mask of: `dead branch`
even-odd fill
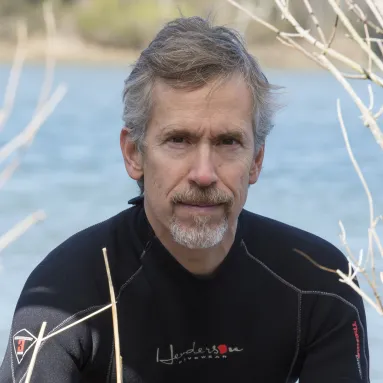
[[[45,103],[48,99],[52,88],[54,76],[56,62],[55,57],[53,53],[54,45],[54,39],[56,36],[56,23],[51,2],[43,2],[43,13],[46,30],[46,38],[45,61],[45,74],[43,83],[41,89],[40,94],[35,112],[38,113],[41,108]]]
[[[17,44],[12,66],[5,93],[4,102],[3,108],[0,111],[0,133],[5,125],[8,119],[12,112],[17,91],[20,79],[23,66],[26,58],[27,48],[27,27],[25,22],[19,21],[17,25]]]
[[[21,236],[23,234],[32,226],[36,223],[40,221],[45,219],[45,213],[40,210],[30,215],[17,224],[7,232],[0,237],[0,252]]]
[[[377,7],[373,0],[365,0],[367,5],[368,5],[370,9],[379,23],[381,28],[383,28],[383,17],[381,13]]]
[[[66,94],[66,86],[60,85],[49,99],[43,106],[37,114],[36,114],[28,125],[21,133],[8,143],[3,146],[0,150],[0,164],[14,153],[15,151],[31,142],[35,136],[37,132],[48,117],[52,114],[56,107]]]
[[[331,46],[335,38],[338,26],[339,18],[336,14],[334,25],[328,43],[326,46],[326,47],[328,50]],[[323,54],[326,54],[326,52],[323,52]]]
[[[348,57],[325,45],[315,38],[298,23],[288,11],[286,11],[280,0],[275,0],[276,3],[284,13],[283,13],[285,17],[303,38],[309,43],[320,50],[324,54],[326,54],[346,65],[368,79],[383,87],[383,78],[370,71]],[[234,0],[226,0],[231,4],[246,13],[251,18],[272,31],[276,33],[276,36],[279,36],[289,42],[291,42],[284,32],[281,31],[277,28],[251,12]]]
[[[351,11],[356,15],[359,20],[365,24],[366,24],[376,31],[376,33],[382,34],[383,33],[383,29],[381,28],[371,21],[367,19],[367,17],[361,8],[353,1],[355,0],[345,0],[348,6],[350,11]]]
[[[314,24],[323,43],[324,44],[328,45],[326,38],[318,20],[315,13],[312,8],[310,3],[309,0],[303,0],[303,1],[312,20]]]
[[[372,60],[379,69],[383,71],[383,63],[379,57],[373,52],[363,40],[360,36],[347,17],[335,0],[327,0],[332,7],[334,11],[339,17],[343,24],[349,32],[354,40],[355,40],[366,54],[370,56]],[[372,70],[367,70],[370,72]]]
[[[375,139],[379,146],[383,149],[383,134],[378,125],[374,117],[357,94],[350,84],[342,75],[338,69],[328,60],[326,56],[322,55],[319,58],[333,75],[342,85],[352,98],[360,110],[362,114],[365,123],[370,129]]]

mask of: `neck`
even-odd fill
[[[190,249],[175,242],[170,233],[169,229],[160,224],[151,214],[149,209],[145,209],[147,218],[155,234],[162,244],[177,261],[187,270],[191,273],[197,275],[206,276],[211,274],[216,270],[226,257],[234,241],[237,227],[237,221],[234,225],[230,225],[222,241],[217,245],[213,247],[205,249]]]

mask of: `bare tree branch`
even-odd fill
[[[359,6],[353,1],[355,0],[345,0],[348,6],[349,6],[349,10],[353,12],[358,18],[363,23],[368,25],[378,33],[381,34],[383,33],[383,29],[378,26],[371,21],[367,19],[366,15],[365,14]]]
[[[363,118],[365,122],[370,129],[375,139],[379,146],[383,149],[383,135],[374,117],[354,90],[350,84],[342,75],[338,69],[322,54],[319,58],[327,67],[327,68],[334,76],[343,86],[350,95],[362,113]]]
[[[325,36],[318,20],[315,14],[309,1],[310,0],[303,0],[303,1],[312,20],[317,30],[321,40],[322,40],[323,44],[328,45]]]
[[[334,10],[337,15],[349,32],[354,40],[358,43],[362,50],[366,52],[378,68],[383,71],[383,64],[379,57],[372,51],[359,35],[346,16],[335,0],[327,0]],[[367,70],[370,72],[372,70]]]
[[[5,124],[12,112],[22,70],[25,61],[27,50],[26,44],[27,42],[27,28],[25,22],[19,21],[17,25],[17,45],[12,66],[8,82],[5,93],[4,102],[3,108],[0,111],[0,132],[4,128]]]
[[[365,0],[367,5],[368,5],[370,9],[376,18],[379,23],[381,28],[383,28],[383,17],[381,13],[377,7],[373,0]]]
[[[48,117],[54,111],[56,107],[66,94],[66,88],[64,85],[60,85],[49,99],[40,110],[33,118],[26,128],[17,136],[12,140],[1,148],[0,149],[0,164],[9,157],[17,150],[21,147],[26,145],[30,143],[33,139],[37,132]]]

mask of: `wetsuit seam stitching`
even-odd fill
[[[143,266],[141,265],[135,272],[121,287],[116,298],[116,301],[118,301],[123,291],[127,286],[139,273],[142,269]]]
[[[130,277],[120,288],[116,298],[116,301],[118,301],[123,291],[127,286],[138,274],[142,269],[143,267],[142,263],[141,266],[136,270],[134,274],[130,276]],[[148,241],[143,250],[139,258],[141,262],[147,252],[147,248],[149,247],[151,241]]]
[[[366,334],[362,322],[360,318],[360,314],[358,308],[344,298],[336,294],[319,291],[308,291],[302,290],[293,285],[286,281],[267,266],[262,262],[251,254],[248,250],[244,240],[241,241],[246,251],[246,253],[250,258],[258,263],[268,271],[276,278],[281,282],[287,286],[300,293],[305,295],[314,294],[333,297],[338,299],[355,310],[357,314],[358,321],[362,329],[364,342],[363,343],[363,352],[366,362],[366,370],[369,371],[369,365],[367,357],[365,348],[366,342]],[[368,376],[368,383],[370,380]]]
[[[242,243],[249,258],[258,263],[264,268],[278,280],[288,287],[299,293],[302,293],[302,291],[295,286],[285,280],[277,274],[267,266],[261,261],[258,258],[254,257],[249,251],[243,239],[242,242]]]
[[[111,351],[110,359],[108,368],[107,377],[106,383],[108,383],[110,381],[111,377],[112,365],[113,361],[114,347],[114,340],[112,340],[112,344]]]
[[[288,382],[290,378],[295,364],[298,358],[299,352],[300,352],[301,334],[301,323],[302,303],[302,295],[300,292],[298,295],[298,305],[297,326],[297,331],[296,346],[296,350],[289,372],[285,383],[289,383]]]

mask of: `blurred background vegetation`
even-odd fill
[[[243,13],[224,0],[52,0],[57,26],[57,36],[61,43],[65,40],[66,44],[61,44],[61,51],[70,51],[77,41],[80,45],[76,48],[79,52],[86,44],[104,49],[132,50],[137,52],[148,44],[162,25],[167,21],[181,15],[189,16],[194,15],[206,16],[210,14],[214,17],[215,22],[236,28],[246,36],[246,40],[249,45],[266,46],[275,42],[275,34],[270,32],[265,28],[254,22]],[[44,24],[41,9],[42,0],[0,0],[0,42],[15,42],[17,21],[21,18],[26,20],[30,39],[44,36]],[[268,21],[286,31],[292,31],[287,22],[281,20],[279,11],[275,7],[274,2],[270,0],[237,0],[243,5]],[[327,34],[331,33],[335,18],[326,1],[322,0],[311,0],[312,5]],[[311,21],[306,9],[302,4],[302,0],[290,0],[290,6],[295,17],[307,28],[312,28]],[[359,30],[363,30],[363,25],[354,20]],[[281,45],[277,44],[276,50],[285,50]],[[338,46],[343,47],[347,45],[343,42]],[[273,57],[274,61],[279,60]],[[59,40],[56,45],[60,45]]]

